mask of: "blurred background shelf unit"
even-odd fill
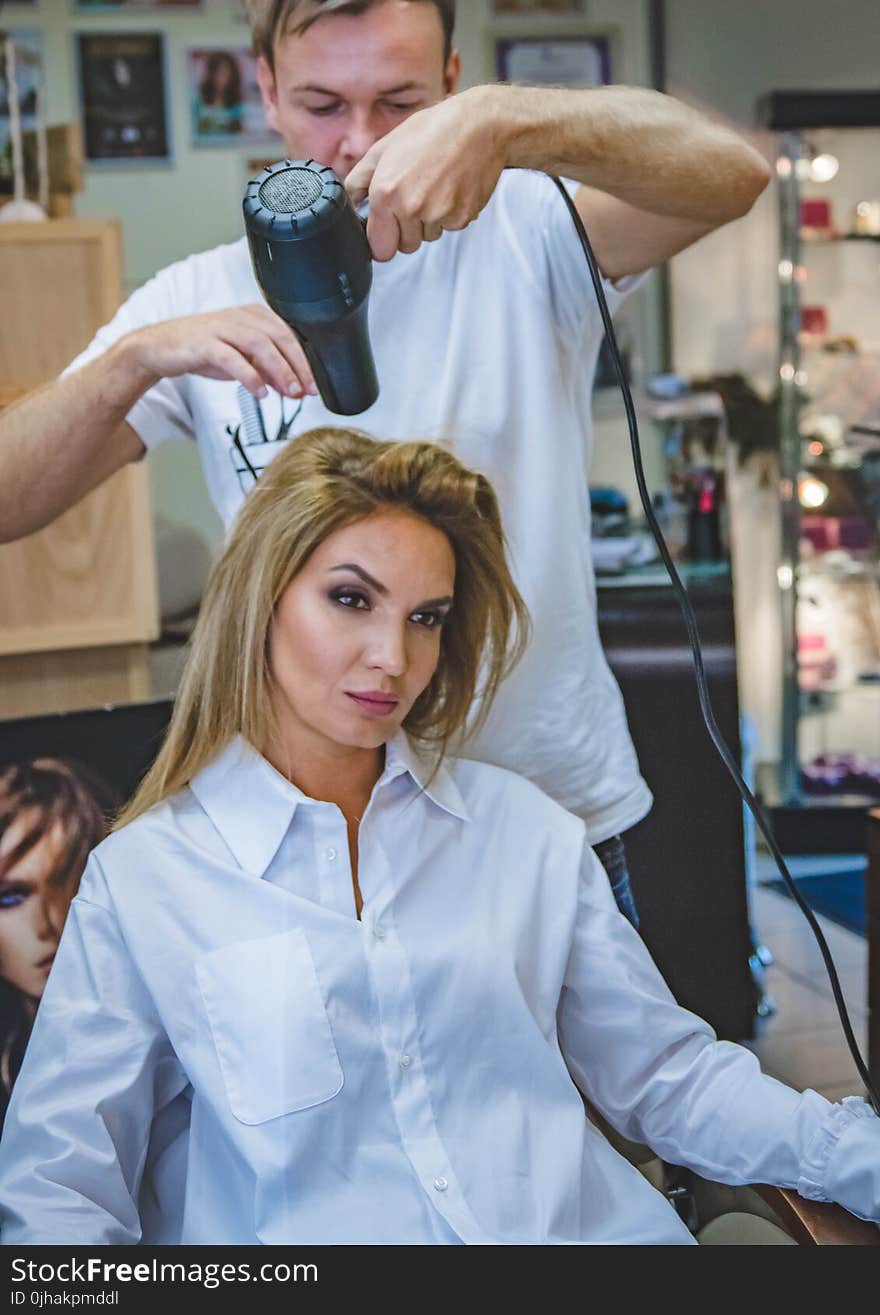
[[[146,698],[150,693],[148,645],[159,632],[154,541],[145,467],[129,465],[47,528],[20,541],[0,545],[0,717],[22,716]],[[122,299],[121,239],[118,222],[64,219],[37,223],[0,223],[0,276],[4,313],[0,320],[0,406],[13,404],[22,394],[55,377],[89,342],[97,329],[111,318]],[[37,481],[42,473],[35,469],[25,475]]]
[[[784,832],[787,809],[797,815],[801,838],[809,849],[820,839],[845,849],[864,849],[865,810],[880,800],[880,320],[876,314],[880,287],[880,188],[876,167],[880,144],[880,93],[786,93],[768,95],[759,105],[762,123],[780,134],[776,168],[779,200],[779,436],[782,549],[778,577],[783,639],[782,750],[776,799]]]

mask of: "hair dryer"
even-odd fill
[[[367,325],[368,298],[372,280],[372,256],[364,228],[342,183],[330,168],[313,161],[283,161],[270,165],[248,184],[243,204],[244,220],[256,279],[270,308],[289,324],[301,341],[325,406],[338,415],[356,415],[366,410],[377,398],[379,389]]]

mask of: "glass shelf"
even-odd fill
[[[856,207],[876,190],[875,158],[880,136],[829,128],[821,133],[791,130],[780,137],[777,167],[779,211],[779,410],[782,540],[779,571],[782,648],[782,749],[779,776],[780,801],[794,808],[815,800],[811,771],[827,757],[868,762],[880,788],[880,680],[858,678],[880,672],[880,433],[860,433],[859,426],[880,431],[880,322],[876,318],[877,266],[847,252],[856,244],[868,246],[876,259],[880,234],[842,230],[856,222]],[[815,149],[837,158],[840,171],[819,189],[800,167]],[[825,502],[818,507],[801,506],[797,494],[804,472],[829,486]],[[823,306],[828,320],[822,333],[803,332],[803,302]],[[828,228],[804,225],[803,202],[828,201]],[[812,461],[807,444],[815,437],[824,445]],[[803,539],[811,539],[815,555],[803,557]],[[839,257],[820,256],[820,247],[835,247]],[[841,800],[829,789],[828,802]]]
[[[806,245],[832,245],[839,242],[874,243],[880,242],[880,234],[842,233],[819,233],[809,230],[802,229],[800,233],[801,241]]]
[[[799,581],[815,577],[835,579],[842,581],[880,578],[880,562],[867,562],[851,561],[844,564],[821,564],[815,560],[800,560],[797,573]]]

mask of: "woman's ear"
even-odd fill
[[[278,101],[276,80],[273,72],[264,56],[260,55],[257,61],[257,76],[263,105],[269,127],[276,131],[280,131],[278,119]]]

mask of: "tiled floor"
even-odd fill
[[[821,954],[805,919],[793,901],[775,891],[759,885],[754,889],[752,903],[753,921],[760,940],[772,951],[775,962],[767,970],[767,989],[777,1005],[777,1013],[760,1024],[760,1035],[749,1045],[759,1057],[765,1071],[797,1088],[811,1087],[834,1100],[849,1094],[863,1094],[864,1090],[845,1041]],[[863,938],[819,917],[837,971],[856,1038],[865,1057],[867,1012],[866,1008],[867,944]]]

